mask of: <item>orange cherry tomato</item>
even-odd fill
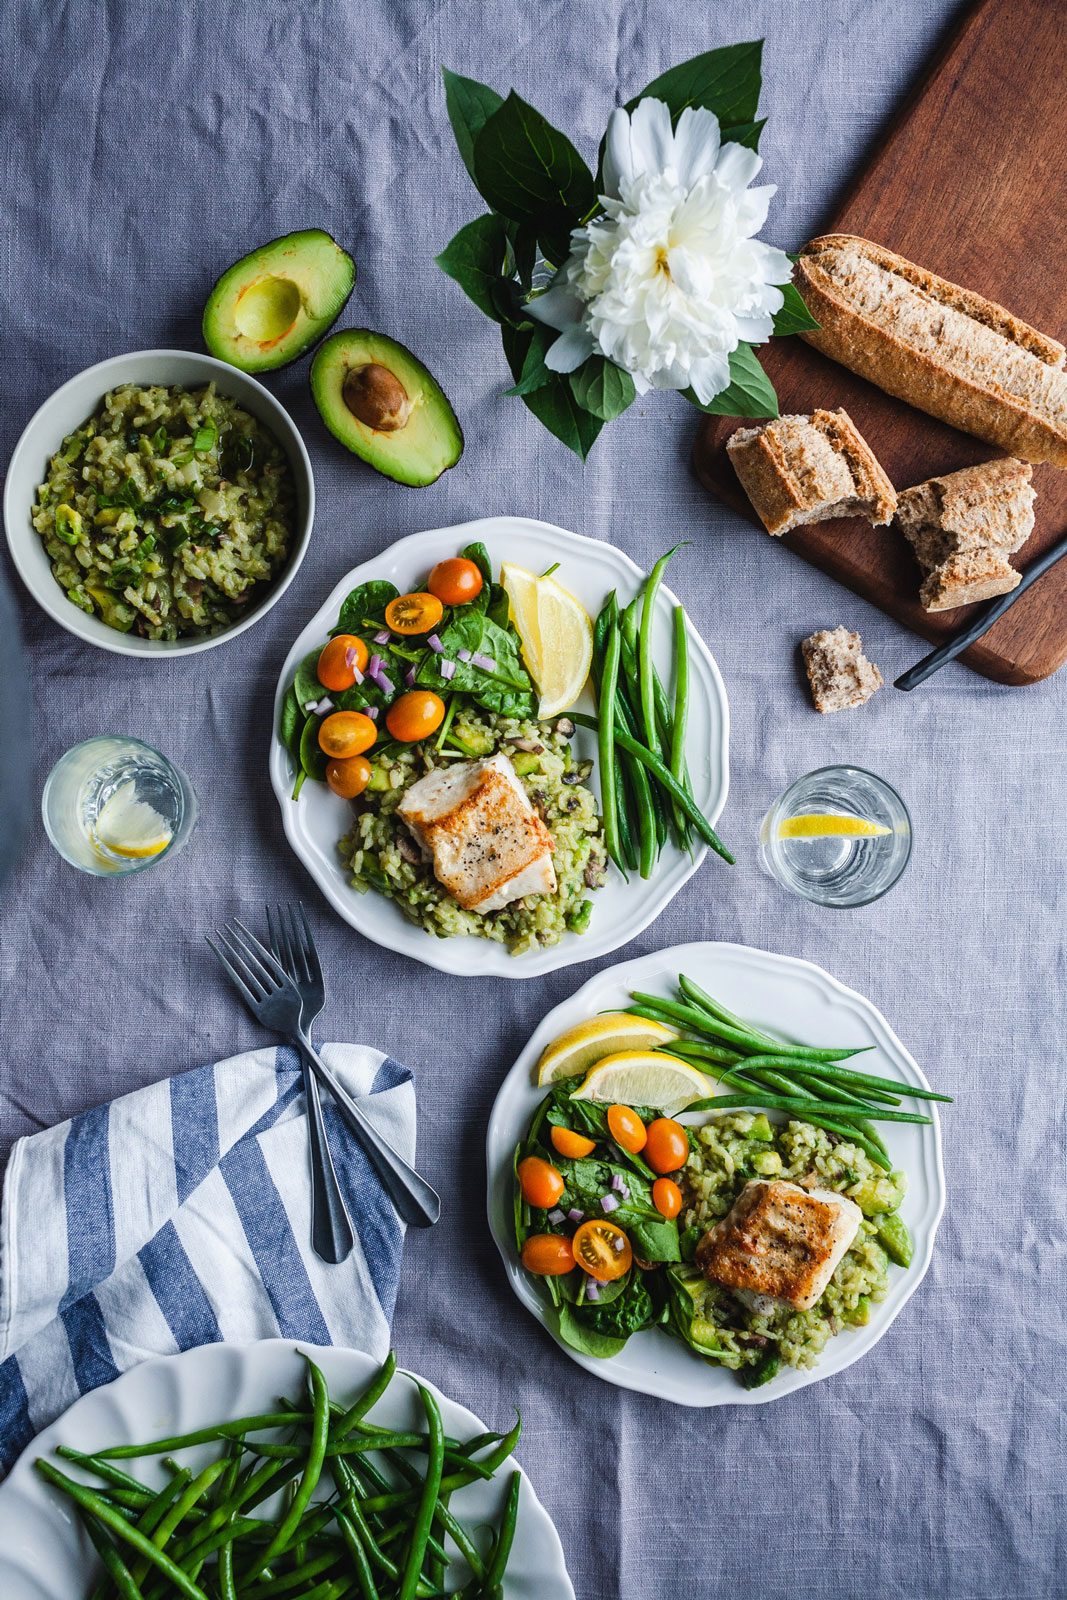
[[[561,1126],[552,1125],[550,1135],[551,1141],[557,1152],[563,1156],[577,1159],[589,1154],[595,1149],[595,1141],[574,1131]]]
[[[316,671],[320,683],[328,690],[339,692],[351,687],[355,682],[355,672],[346,659],[348,650],[354,651],[354,667],[362,673],[366,667],[368,659],[368,649],[363,640],[351,634],[339,634],[328,642],[319,655]]]
[[[607,1112],[608,1129],[615,1142],[628,1152],[635,1154],[641,1152],[645,1147],[647,1135],[645,1126],[636,1112],[627,1106],[614,1103]]]
[[[667,1219],[673,1219],[679,1215],[682,1205],[682,1195],[679,1187],[671,1178],[659,1177],[652,1186],[652,1199],[657,1210]]]
[[[529,1156],[519,1163],[517,1173],[523,1197],[531,1206],[542,1209],[549,1209],[555,1206],[564,1191],[564,1181],[558,1170],[547,1161],[537,1156]]]
[[[332,759],[326,765],[326,781],[331,790],[342,798],[351,799],[355,798],[365,790],[370,780],[371,774],[370,764],[362,754],[344,759]]]
[[[462,556],[439,561],[431,571],[427,586],[431,594],[447,605],[456,606],[469,603],[478,596],[484,585],[483,576],[476,563]]]
[[[403,635],[418,635],[428,633],[441,621],[443,614],[443,604],[436,595],[420,592],[401,596],[389,602],[385,611],[385,620],[390,630]]]
[[[653,1170],[660,1174],[671,1173],[683,1167],[688,1159],[689,1151],[688,1137],[683,1126],[672,1118],[660,1117],[649,1124],[647,1131],[647,1143],[644,1150],[644,1157]]]
[[[575,1262],[598,1282],[614,1281],[624,1275],[630,1268],[633,1258],[631,1245],[624,1231],[615,1224],[603,1219],[592,1219],[580,1224],[571,1241]]]
[[[360,711],[340,711],[327,716],[318,729],[318,742],[324,753],[333,758],[346,759],[362,753],[371,747],[376,741],[377,733],[375,722]]]
[[[574,1269],[575,1261],[571,1241],[563,1235],[543,1234],[530,1236],[524,1243],[521,1256],[524,1267],[533,1274],[548,1276],[564,1275]]]
[[[445,707],[441,698],[431,690],[411,690],[401,695],[390,708],[386,716],[386,726],[391,736],[402,742],[415,742],[427,737],[437,730],[445,716]]]

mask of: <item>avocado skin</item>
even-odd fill
[[[241,370],[251,373],[277,370],[297,360],[321,340],[344,310],[355,286],[355,262],[330,234],[321,229],[304,229],[280,236],[237,259],[219,276],[206,299],[202,319],[202,334],[209,353]],[[240,335],[233,324],[232,307],[247,281],[269,272],[272,258],[287,266],[283,275],[300,285],[302,271],[307,276],[307,266],[299,263],[300,252],[310,257],[316,250],[328,256],[337,279],[317,316],[306,316],[295,333],[282,339],[268,351],[254,353],[240,351]],[[298,252],[296,269],[286,257],[293,251]]]
[[[390,337],[368,329],[344,329],[332,335],[318,348],[309,373],[312,396],[325,426],[349,450],[382,475],[409,487],[427,487],[458,462],[464,446],[463,434],[449,400],[429,370],[409,349]],[[377,432],[362,424],[346,406],[341,393],[349,369],[371,363],[381,364],[393,372],[415,402],[405,427],[392,432]]]

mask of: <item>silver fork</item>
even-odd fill
[[[225,929],[215,931],[224,951],[208,936],[208,941],[257,1020],[296,1043],[319,1080],[330,1090],[347,1125],[354,1133],[401,1217],[411,1226],[426,1227],[433,1225],[440,1215],[440,1200],[434,1190],[393,1148],[358,1107],[314,1049],[301,1026],[302,1003],[297,987],[274,956],[236,917]]]
[[[318,1083],[305,1058],[301,1055],[304,1088],[307,1107],[312,1195],[312,1244],[317,1254],[327,1261],[336,1264],[347,1258],[353,1246],[354,1232],[335,1171],[323,1118]],[[310,1034],[311,1024],[321,1011],[325,1000],[325,986],[320,966],[316,958],[317,985],[302,986],[282,943],[283,917],[280,905],[276,912],[280,932],[276,935],[269,906],[266,911],[271,950],[296,983],[301,999],[301,1027]]]

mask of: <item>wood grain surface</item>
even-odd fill
[[[847,198],[822,231],[859,233],[1003,305],[1042,331],[1067,343],[1067,5],[1062,0],[983,0],[969,15],[914,94]],[[888,396],[795,338],[776,340],[760,354],[786,413],[845,406],[898,489],[1003,453]],[[918,603],[919,570],[901,533],[843,518],[797,530],[782,539],[790,548],[928,640],[941,644],[973,617],[974,606],[930,615]],[[1042,577],[961,660],[975,671],[1005,684],[1032,684],[1057,670],[1067,658],[1067,560]],[[701,482],[725,502],[756,520],[724,450],[738,419],[708,417],[700,426],[692,462]],[[1067,530],[1067,473],[1044,464],[1034,468],[1036,530],[1013,562],[1021,568]]]

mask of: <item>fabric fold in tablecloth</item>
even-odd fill
[[[115,1100],[15,1144],[6,1173],[0,1231],[0,1475],[6,1472],[29,1440],[76,1399],[145,1359],[216,1341],[242,1342],[278,1336],[319,1344],[342,1343],[384,1357],[397,1290],[404,1228],[373,1169],[325,1094],[322,1103],[335,1166],[357,1237],[348,1261],[332,1267],[312,1251],[307,1121],[299,1056],[286,1046],[263,1049],[189,1071]],[[411,1072],[377,1050],[340,1043],[321,1050],[341,1082],[400,1153],[415,1160],[415,1097]]]

